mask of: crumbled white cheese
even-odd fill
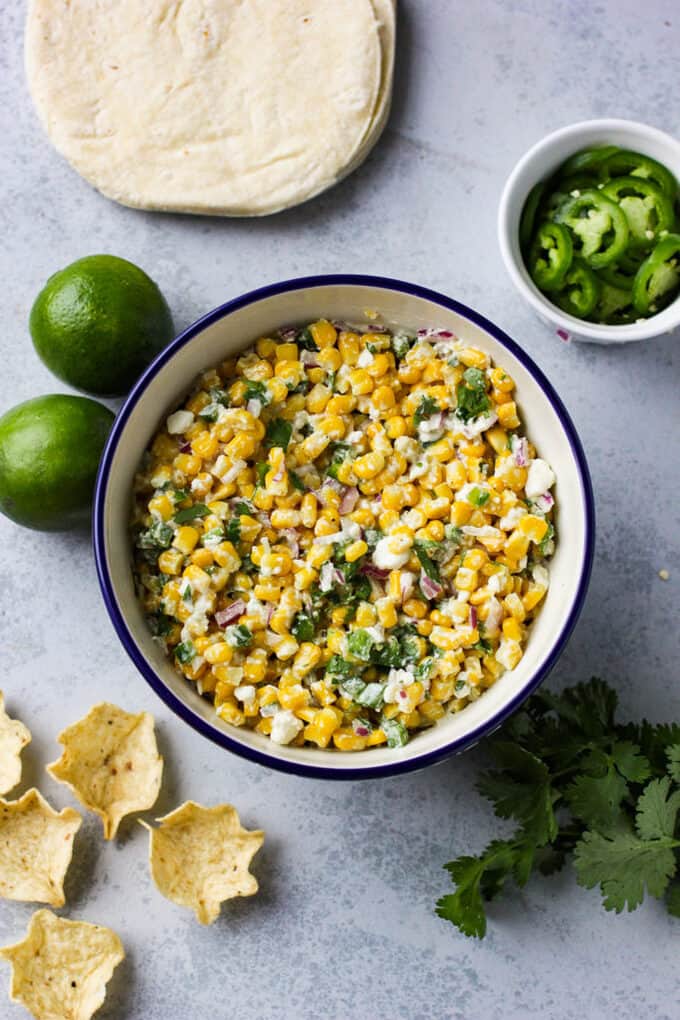
[[[333,576],[334,568],[331,562],[327,561],[322,565],[319,577],[319,590],[323,593],[331,590],[333,583]]]
[[[544,460],[540,458],[536,458],[530,462],[527,479],[525,487],[525,493],[529,499],[534,499],[548,491],[555,484],[555,476],[549,464]]]
[[[444,432],[444,426],[441,414],[436,414],[420,422],[418,426],[418,435],[421,443],[427,443],[432,442],[440,438]]]
[[[367,348],[365,348],[358,357],[357,362],[358,367],[364,368],[370,365],[374,362],[375,358],[372,352]]]
[[[389,672],[386,686],[383,695],[385,703],[392,704],[397,703],[401,700],[400,693],[404,688],[412,683],[414,679],[413,675],[406,670],[392,668]]]
[[[430,466],[427,460],[423,456],[422,460],[415,462],[410,469],[408,477],[410,482],[425,475],[428,471]]]
[[[471,493],[476,492],[477,494],[482,493],[486,493],[490,496],[491,495],[488,484],[481,483],[466,483],[456,492],[455,496],[456,500],[462,502],[464,501],[471,502],[470,497]]]
[[[168,416],[166,423],[166,427],[169,434],[182,434],[194,423],[194,413],[184,410],[179,410]]]
[[[499,520],[499,527],[504,530],[511,530],[515,528],[519,522],[527,513],[526,508],[520,505],[513,507]]]
[[[495,412],[490,412],[484,415],[481,415],[469,422],[463,422],[454,415],[454,420],[453,427],[460,430],[466,438],[471,439],[476,437],[496,423],[498,417]]]
[[[377,624],[369,627],[364,628],[366,632],[371,638],[375,644],[382,644],[385,639],[384,626]]]
[[[389,547],[396,540],[388,536],[379,540],[373,553],[373,562],[377,568],[387,570],[398,569],[406,564],[410,556],[410,547],[399,552],[395,552]]]
[[[272,728],[270,737],[273,742],[282,745],[287,745],[294,739],[303,727],[303,722],[294,715],[292,711],[288,710],[280,710],[273,717]]]
[[[252,685],[241,685],[234,690],[234,696],[247,707],[251,707],[254,705],[256,698],[256,688]]]
[[[395,449],[406,458],[406,460],[412,463],[418,460],[421,452],[418,444],[415,439],[405,436],[400,436],[395,440],[394,445]]]

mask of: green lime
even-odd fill
[[[101,396],[116,396],[125,394],[148,364],[173,336],[174,329],[170,310],[157,285],[139,268],[126,260],[110,255],[93,255],[78,260],[51,276],[36,298],[30,314],[29,327],[36,351],[49,369],[59,378],[76,388]]]
[[[69,395],[46,395],[17,405],[0,418],[0,511],[16,523],[38,530],[54,531],[71,529],[89,521],[95,479],[102,451],[114,418],[113,414],[101,404],[84,397]]]

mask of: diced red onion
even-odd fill
[[[191,448],[191,442],[184,442],[180,444],[179,449],[181,453],[186,453],[190,452]]]
[[[428,576],[425,571],[421,571],[419,582],[420,588],[423,594],[428,599],[438,598],[443,592],[443,588],[441,584]]]
[[[414,585],[415,579],[415,575],[409,571],[402,571],[400,577],[400,590],[402,603],[408,598],[408,597]]]
[[[554,498],[550,492],[546,491],[545,493],[533,499],[533,501],[536,506],[541,512],[546,513],[554,506]]]
[[[298,332],[297,328],[291,326],[289,327],[283,327],[278,329],[277,333],[278,337],[282,340],[288,341],[296,337]]]
[[[267,608],[266,623],[268,626],[275,612],[275,608],[274,604],[270,603]]]
[[[438,339],[455,339],[454,334],[450,331],[442,329],[424,328],[418,330],[417,335],[420,338],[425,338],[434,337]]]
[[[360,571],[362,573],[370,578],[374,578],[381,581],[387,579],[390,573],[390,569],[380,568],[371,562],[367,562],[361,566]]]
[[[219,611],[215,615],[215,620],[219,627],[223,628],[239,619],[246,611],[246,604],[240,598],[224,609]]]
[[[284,476],[286,468],[285,465],[285,461],[282,457],[281,463],[279,467],[276,471],[273,477],[273,482],[278,482],[282,480]]]
[[[354,509],[359,498],[359,491],[357,487],[352,486],[345,489],[338,509],[340,514],[342,515],[351,513]]]
[[[359,736],[363,737],[368,736],[370,731],[364,726],[360,724],[356,724],[354,727],[354,732]]]
[[[470,606],[469,611],[469,624],[470,628],[474,630],[477,626],[477,610],[475,606]]]
[[[332,575],[334,583],[339,584],[344,584],[345,579],[343,574],[339,569],[335,568]]]
[[[514,464],[519,467],[526,467],[528,464],[528,446],[527,439],[523,437],[519,438],[514,438],[512,446],[512,454]]]
[[[314,351],[304,350],[300,354],[300,362],[309,368],[319,367],[319,363],[317,357],[318,352]]]

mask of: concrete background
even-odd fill
[[[4,292],[0,410],[41,393],[63,390],[36,358],[25,325],[32,300],[50,273],[83,254],[109,252],[128,257],[151,273],[168,297],[180,328],[218,303],[257,285],[305,273],[348,271],[393,275],[438,288],[481,310],[522,343],[556,384],[580,431],[592,469],[599,519],[597,557],[587,605],[567,651],[548,683],[555,688],[599,673],[618,687],[624,715],[679,718],[678,537],[679,336],[617,350],[561,343],[525,308],[504,274],[495,238],[496,205],[504,179],[525,149],[549,130],[583,118],[614,115],[635,118],[678,132],[680,14],[673,0],[562,3],[546,0],[477,4],[407,0],[402,4],[394,111],[383,139],[365,166],[329,194],[286,214],[255,222],[144,214],[116,206],[94,192],[52,151],[36,120],[25,87],[22,66],[23,5],[2,4],[0,271]],[[499,1018],[667,1020],[678,1017],[677,926],[655,901],[621,918],[603,912],[596,893],[578,889],[570,873],[532,883],[491,909],[490,933],[481,944],[467,939],[433,914],[434,901],[451,887],[441,865],[460,852],[475,852],[503,828],[473,788],[483,754],[479,751],[421,774],[379,782],[333,785],[278,775],[230,756],[183,726],[151,693],[120,647],[101,603],[88,539],[22,531],[3,519],[0,523],[0,630],[2,681],[10,708],[32,728],[34,741],[25,755],[25,777],[59,805],[71,802],[68,793],[45,775],[42,765],[58,756],[56,733],[101,698],[155,713],[167,770],[158,814],[186,799],[235,802],[246,825],[267,829],[267,843],[255,862],[261,895],[226,906],[218,922],[206,930],[156,892],[147,873],[147,835],[129,819],[116,843],[103,845],[98,821],[89,815],[78,839],[65,914],[111,925],[122,936],[129,955],[112,980],[101,1020],[183,1020],[196,1016],[256,1018]],[[21,937],[33,908],[26,904],[4,903],[0,915],[0,943]],[[25,1015],[0,999],[0,1017]]]

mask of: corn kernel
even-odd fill
[[[540,543],[546,535],[548,531],[548,523],[545,519],[532,514],[526,514],[519,522],[518,527],[530,540],[536,543]]]
[[[352,563],[364,556],[368,551],[368,546],[366,542],[362,540],[358,540],[351,543],[345,550],[345,558],[346,562]]]
[[[188,556],[195,547],[199,538],[199,534],[197,530],[190,526],[183,526],[177,529],[172,543],[173,547]]]
[[[336,343],[337,335],[337,330],[331,323],[322,318],[310,326],[310,332],[317,346],[321,349],[332,347]]]

